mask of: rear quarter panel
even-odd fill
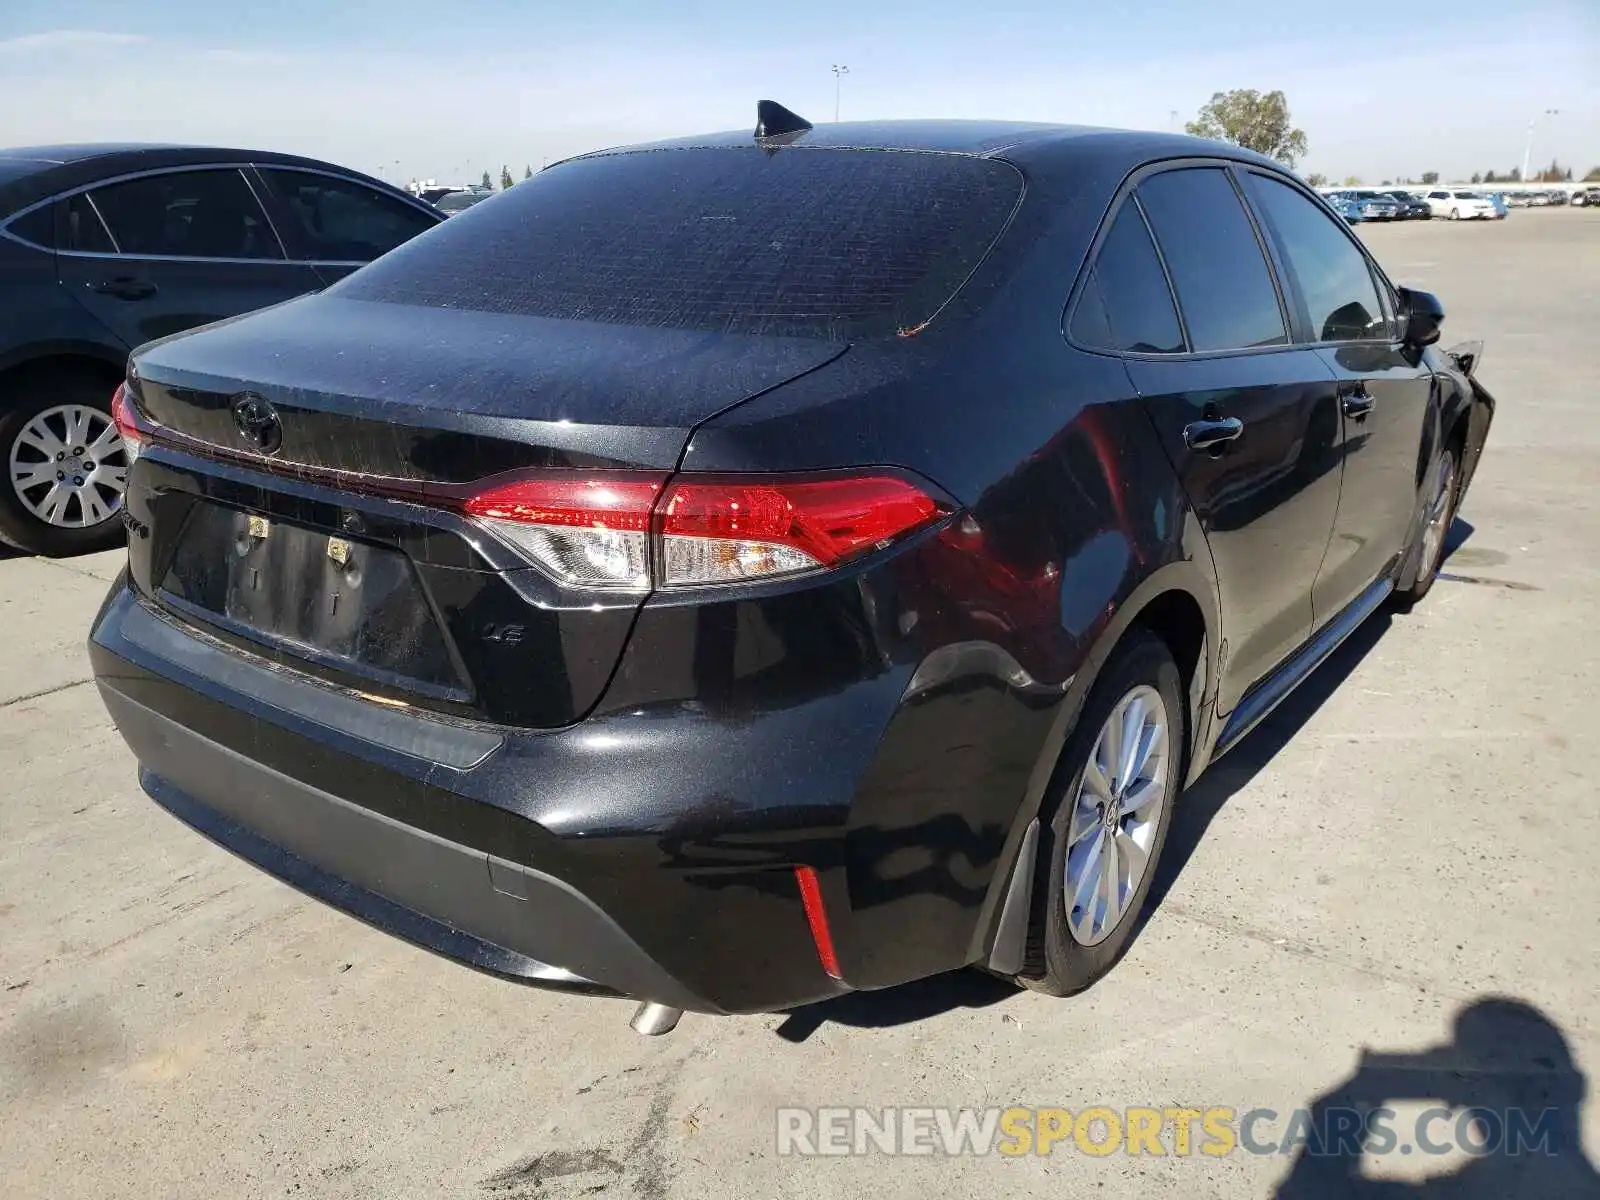
[[[1214,629],[1217,592],[1208,549],[1119,360],[1075,350],[1062,337],[1062,311],[1102,208],[1056,206],[1039,225],[1012,231],[1023,243],[968,284],[973,312],[939,318],[924,334],[883,345],[855,346],[835,363],[717,417],[694,431],[682,467],[699,470],[804,470],[876,464],[915,470],[956,497],[961,509],[944,527],[836,601],[858,635],[839,634],[834,645],[860,644],[860,670],[880,661],[897,682],[898,694],[851,796],[835,796],[842,837],[822,881],[846,978],[854,986],[878,987],[964,964],[981,955],[1026,826],[1048,801],[1060,751],[1099,668],[1144,604],[1168,588],[1187,591]],[[671,641],[724,679],[739,677],[737,630],[761,631],[773,660],[785,660],[803,644],[770,601],[728,602],[727,611],[685,615]],[[647,674],[629,669],[637,635],[605,704],[646,700],[625,686]],[[639,636],[657,619],[653,600],[641,615]]]

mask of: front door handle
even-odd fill
[[[1243,422],[1237,418],[1208,418],[1189,423],[1184,427],[1183,436],[1186,446],[1193,450],[1213,450],[1240,437],[1244,427]]]
[[[1359,388],[1342,395],[1341,400],[1342,410],[1345,416],[1358,421],[1362,421],[1372,413],[1374,406],[1374,398],[1363,388]]]
[[[91,284],[91,290],[97,293],[108,295],[127,300],[142,300],[155,295],[158,290],[156,285],[150,281],[128,276],[121,276]]]

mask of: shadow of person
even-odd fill
[[[1289,1174],[1275,1194],[1277,1200],[1501,1200],[1600,1197],[1600,1176],[1583,1153],[1578,1120],[1586,1086],[1560,1030],[1537,1008],[1512,998],[1484,997],[1457,1013],[1451,1042],[1412,1053],[1363,1052],[1353,1076],[1312,1103],[1305,1142]],[[1362,1177],[1363,1152],[1386,1155],[1472,1155],[1461,1169],[1414,1180]],[[1432,1102],[1412,1120],[1400,1120],[1391,1110],[1399,1103]]]

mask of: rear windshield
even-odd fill
[[[994,160],[935,153],[792,148],[772,150],[753,146],[723,149],[675,149],[618,153],[570,162],[544,171],[364,268],[333,289],[350,298],[635,325],[851,339],[886,337],[929,320],[969,275],[1007,223],[1021,196],[1022,180],[1014,166]]]
[[[1453,194],[1456,199],[1480,199],[1484,198],[1479,193],[1459,191]]]

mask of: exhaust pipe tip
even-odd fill
[[[655,1002],[642,1002],[629,1023],[634,1031],[644,1036],[659,1036],[671,1032],[677,1025],[683,1014],[684,1009],[671,1007]]]

